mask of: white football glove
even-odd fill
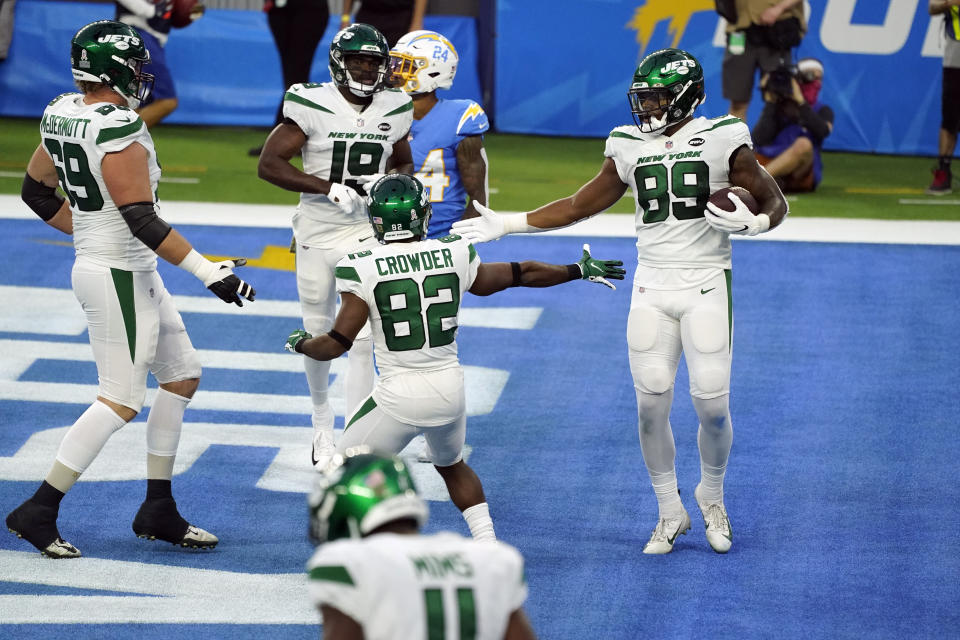
[[[707,223],[718,230],[731,234],[754,236],[767,231],[770,223],[769,216],[765,214],[754,215],[737,195],[729,192],[728,197],[735,206],[734,211],[726,211],[709,202],[706,206],[705,216]]]
[[[479,202],[472,203],[480,216],[454,222],[451,228],[451,233],[459,235],[473,243],[478,243],[496,240],[505,235],[513,233],[526,233],[545,230],[528,226],[526,213],[503,215],[497,213]]]
[[[352,188],[339,183],[331,183],[327,197],[339,207],[341,211],[351,217],[360,216],[363,212],[366,205],[363,197],[357,191]]]
[[[365,190],[369,191],[369,190],[375,183],[386,175],[388,175],[384,173],[377,173],[368,175],[360,176],[355,179],[357,183],[363,186]]]

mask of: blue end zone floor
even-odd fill
[[[692,493],[699,476],[695,418],[682,366],[672,416],[682,497],[694,524],[667,557],[647,557],[640,553],[658,513],[637,439],[634,395],[624,336],[631,289],[623,284],[615,292],[582,281],[546,290],[512,290],[487,298],[467,297],[466,308],[538,307],[543,311],[531,330],[463,326],[458,339],[463,364],[510,372],[492,412],[469,418],[470,462],[484,483],[498,535],[524,552],[530,588],[527,610],[541,638],[939,637],[952,635],[960,623],[960,494],[956,482],[960,331],[960,247],[737,241],[734,250],[735,355],[731,401],[735,435],[725,497],[734,530],[734,547],[725,557],[710,551]],[[85,553],[81,561],[46,561],[7,532],[0,536],[0,621],[50,620],[56,624],[0,624],[2,637],[188,638],[317,637],[301,574],[307,555],[305,493],[258,487],[279,452],[269,441],[238,438],[258,428],[279,434],[310,424],[306,413],[254,409],[264,394],[305,396],[303,375],[268,368],[245,371],[220,365],[207,368],[195,405],[205,393],[235,392],[235,405],[188,409],[187,421],[235,430],[238,441],[212,442],[173,484],[184,515],[221,536],[222,544],[213,553],[195,554],[136,539],[129,526],[143,495],[143,480],[133,478],[79,483],[61,506],[60,531]],[[92,399],[63,401],[71,385],[95,384],[92,363],[49,353],[25,363],[18,343],[52,343],[59,349],[86,344],[85,332],[46,332],[44,321],[24,325],[26,286],[69,290],[72,249],[37,221],[4,220],[0,222],[1,343],[6,354],[0,360],[0,509],[4,514],[30,495],[53,459],[57,438],[30,445],[48,429],[68,427]],[[278,354],[296,318],[218,313],[183,313],[194,343],[200,350]],[[184,234],[208,254],[257,256],[266,244],[286,246],[290,231],[275,229],[221,229],[180,225]],[[531,259],[569,264],[579,258],[582,239],[513,237],[477,248],[485,261]],[[293,274],[247,267],[242,274],[258,288],[258,301],[295,301]],[[632,278],[633,239],[591,238],[594,256],[623,259]],[[164,264],[161,269],[169,289],[178,296],[210,295],[190,276]],[[429,529],[467,529],[450,502],[432,502]],[[23,397],[25,390],[55,389],[57,397]],[[125,455],[143,461],[143,440],[137,440]]]

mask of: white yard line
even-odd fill
[[[791,217],[779,228],[750,240],[861,243],[947,245],[960,245],[960,222],[948,221],[901,221],[835,218]],[[193,224],[242,227],[286,228],[290,226],[294,206],[261,205],[168,201],[161,204],[161,215],[172,224]],[[619,237],[634,237],[634,216],[627,214],[601,214],[570,227],[532,236]],[[16,195],[0,195],[0,219],[36,219],[34,215]]]

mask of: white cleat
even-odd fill
[[[723,502],[708,504],[700,499],[701,488],[699,483],[694,493],[697,502],[702,514],[705,525],[707,541],[715,552],[723,554],[728,552],[732,544],[732,530]]]
[[[691,521],[687,512],[684,509],[680,515],[673,517],[660,519],[649,540],[643,550],[644,554],[660,555],[670,553],[678,536],[685,533],[690,529]]]
[[[315,432],[312,449],[312,462],[314,469],[318,472],[322,472],[330,463],[336,452],[332,433],[319,430]]]

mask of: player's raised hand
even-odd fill
[[[355,189],[339,183],[331,183],[327,196],[333,202],[339,207],[342,212],[351,217],[359,216],[363,212],[366,205],[363,197]]]
[[[253,302],[256,292],[253,287],[239,278],[233,273],[232,269],[246,264],[246,258],[238,258],[214,263],[218,268],[203,284],[222,300],[228,303],[234,303],[242,307],[241,297]]]
[[[597,282],[615,290],[617,288],[607,279],[623,280],[626,272],[622,267],[622,261],[616,260],[600,260],[596,259],[591,256],[589,244],[584,244],[582,257],[578,263],[581,271],[581,278],[593,282]]]
[[[461,220],[454,222],[451,228],[451,233],[459,235],[473,243],[480,243],[498,239],[507,233],[504,223],[504,217],[479,202],[473,202],[474,207],[480,215],[477,217]]]
[[[288,337],[284,347],[288,351],[292,353],[300,353],[299,348],[302,342],[313,337],[313,335],[302,329],[299,329],[292,332]]]

